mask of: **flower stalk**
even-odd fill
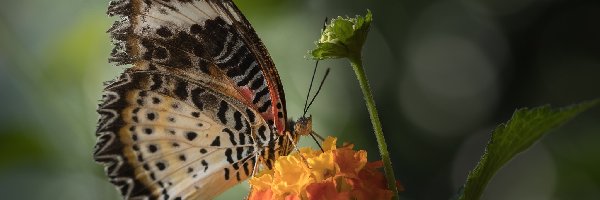
[[[365,99],[367,107],[373,127],[377,142],[381,157],[384,164],[384,170],[388,185],[388,188],[395,194],[395,198],[398,199],[398,190],[395,184],[395,176],[391,161],[390,156],[385,138],[383,133],[381,124],[376,106],[370,87],[369,83],[362,65],[362,61],[359,57],[359,59],[351,59],[350,62],[356,75]]]
[[[326,26],[322,33],[321,38],[317,41],[315,49],[309,52],[314,60],[329,59],[348,58],[354,70],[361,88],[366,103],[377,141],[381,157],[384,165],[384,169],[388,187],[393,192],[394,198],[399,199],[398,190],[395,184],[396,180],[391,162],[390,156],[382,129],[382,127],[368,80],[365,73],[362,61],[362,48],[366,39],[372,19],[371,11],[367,10],[367,14],[363,17],[358,15],[356,18],[344,18],[340,17],[332,19]]]

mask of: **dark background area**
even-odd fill
[[[544,105],[562,106],[600,97],[600,1],[566,0],[542,0],[372,1],[322,0],[288,1],[265,0],[245,1],[236,1],[270,51],[279,71],[286,93],[289,115],[300,117],[314,62],[305,58],[307,50],[312,49],[325,17],[364,14],[367,8],[373,12],[374,22],[364,52],[365,67],[373,89],[397,176],[406,189],[401,195],[403,199],[448,199],[456,192],[481,155],[490,132],[500,123],[507,121],[516,108]],[[74,0],[24,0],[4,2],[0,9],[0,191],[3,199],[118,199],[115,189],[106,180],[101,167],[93,162],[91,156],[95,139],[96,105],[100,97],[103,82],[115,78],[123,69],[106,62],[112,45],[106,31],[114,20],[104,15],[108,1]],[[581,115],[568,124],[551,133],[500,171],[488,187],[483,199],[599,199],[600,192],[600,108],[595,108]],[[357,148],[368,150],[370,161],[379,159],[374,136],[358,84],[348,63],[343,60],[321,62],[318,76],[322,76],[325,67],[332,67],[332,73],[312,108],[315,130],[323,135],[335,135],[342,141],[354,142]],[[241,184],[223,195],[220,199],[240,199],[248,192],[247,184]],[[299,146],[316,146],[312,140],[304,137]]]

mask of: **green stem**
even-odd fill
[[[381,157],[384,164],[384,169],[388,185],[388,188],[392,191],[395,196],[395,199],[399,199],[398,190],[396,186],[396,180],[391,162],[390,156],[387,147],[378,114],[373,96],[371,92],[370,86],[363,68],[362,63],[362,59],[356,55],[354,59],[350,58],[350,61],[358,80],[363,93],[374,130],[380,152]]]

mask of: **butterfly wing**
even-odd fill
[[[98,111],[101,115],[97,132],[98,140],[94,156],[97,161],[104,164],[111,182],[119,188],[126,199],[171,199],[200,197],[209,199],[247,177],[254,169],[257,154],[267,159],[267,167],[278,154],[288,154],[280,146],[290,146],[282,134],[285,129],[285,102],[279,78],[269,55],[247,21],[231,1],[203,0],[194,1],[188,0],[171,1],[151,0],[120,0],[111,2],[108,15],[121,15],[121,20],[116,22],[110,30],[116,46],[113,51],[111,61],[120,64],[134,64],[122,76],[105,89],[105,95]]]
[[[193,195],[199,195],[209,199],[251,175],[258,154],[257,139],[249,133],[263,130],[261,134],[274,135],[269,133],[264,119],[256,117],[257,113],[246,107],[243,103],[204,86],[202,83],[190,81],[176,76],[143,72],[126,71],[119,80],[107,86],[103,101],[98,111],[101,115],[97,132],[98,140],[94,156],[97,161],[105,164],[107,173],[112,183],[117,185],[126,199],[147,198],[169,199],[186,198]]]
[[[188,76],[194,79],[206,79],[212,82],[210,86],[226,92],[230,95],[258,111],[268,122],[274,126],[279,134],[283,135],[286,123],[285,98],[280,79],[272,61],[266,49],[247,20],[231,0],[181,0],[177,1],[147,0],[120,0],[112,2],[108,12],[110,16],[115,15],[123,16],[122,20],[116,22],[110,30],[115,40],[115,48],[112,54],[112,61],[121,64],[134,64],[134,69],[141,70],[166,70]]]

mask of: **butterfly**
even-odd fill
[[[277,70],[265,47],[246,18],[231,0],[119,0],[110,2],[108,16],[121,16],[109,30],[115,45],[109,60],[118,65],[132,64],[117,79],[106,84],[98,110],[100,116],[96,132],[97,140],[93,156],[96,161],[104,165],[109,181],[115,185],[125,199],[211,199],[225,190],[253,175],[261,166],[271,169],[276,157],[289,154],[294,148],[300,135],[307,135],[312,132],[311,117],[302,117],[296,122],[287,119],[285,96]]]

